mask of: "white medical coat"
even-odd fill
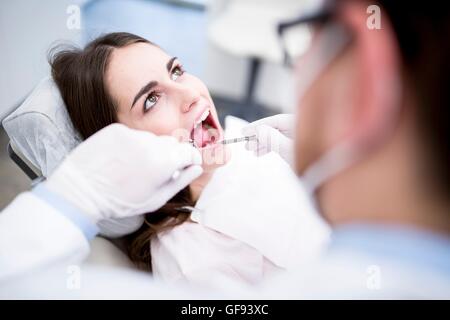
[[[241,287],[234,287],[229,296],[225,290],[220,294],[209,292],[200,293],[196,290],[170,286],[152,281],[149,275],[115,268],[95,268],[83,267],[82,263],[89,251],[89,242],[78,227],[47,203],[27,191],[20,195],[0,213],[0,298],[157,298],[161,299],[174,298],[194,299],[199,298],[286,298],[290,299],[309,298],[450,298],[450,240],[446,237],[422,232],[406,231],[396,227],[355,226],[335,232],[332,238],[330,247],[324,255],[313,263],[302,266],[296,271],[285,274],[262,285],[255,290]],[[82,266],[82,287],[77,290],[68,290],[67,282],[68,278],[67,266]]]

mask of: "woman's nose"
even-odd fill
[[[179,90],[180,102],[180,107],[182,112],[185,113],[190,111],[197,104],[200,99],[200,95],[198,92],[187,86],[180,86]]]

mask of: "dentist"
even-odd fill
[[[243,130],[245,135],[257,135],[257,143],[249,142],[248,148],[261,155],[271,151],[278,152],[300,176],[301,183],[314,201],[321,214],[334,229],[328,250],[314,265],[277,283],[265,286],[271,297],[346,298],[450,298],[450,271],[449,114],[449,46],[450,24],[448,8],[436,4],[406,5],[398,1],[380,0],[371,2],[356,0],[328,1],[316,11],[280,26],[281,35],[290,27],[308,23],[312,28],[314,36],[311,48],[304,56],[289,59],[296,62],[298,104],[296,116],[283,114],[256,121]]]

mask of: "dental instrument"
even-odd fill
[[[220,144],[229,144],[236,143],[244,141],[249,141],[254,140],[258,137],[255,135],[250,135],[252,136],[247,136],[236,138],[228,139],[217,142]]]
[[[231,144],[240,142],[245,141],[249,141],[254,140],[258,137],[255,135],[249,135],[251,136],[247,136],[236,138],[234,138],[222,140],[217,142],[217,144]],[[195,147],[197,147],[195,141],[192,139],[190,139],[189,142],[191,144]]]

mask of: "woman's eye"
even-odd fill
[[[152,94],[149,94],[144,103],[144,112],[146,112],[156,105],[157,102],[159,98],[155,93],[150,93]]]
[[[184,74],[184,71],[181,66],[176,66],[172,71],[171,76],[174,81],[178,79],[180,76]]]

